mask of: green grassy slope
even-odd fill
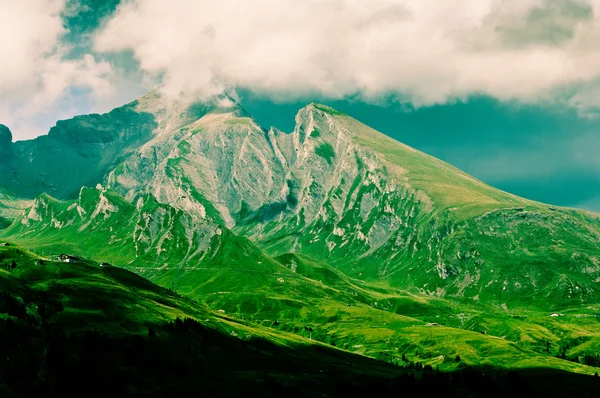
[[[201,389],[205,394],[229,396],[245,390],[260,394],[287,391],[285,386],[293,385],[302,395],[331,390],[351,375],[366,382],[386,383],[398,374],[398,370],[387,364],[334,349],[295,335],[236,320],[158,286],[126,270],[116,267],[102,267],[91,261],[73,264],[51,261],[16,246],[2,247],[0,252],[0,326],[4,358],[0,362],[0,390],[7,396],[38,393],[84,394],[88,396],[100,396],[112,388],[127,388],[132,396],[166,396]],[[107,385],[93,387],[98,376]],[[19,350],[15,352],[8,342],[19,342]],[[96,364],[107,367],[89,368],[91,358]],[[69,381],[65,373],[82,378]],[[39,357],[43,352],[48,352],[45,360]]]
[[[71,264],[56,262],[15,246],[0,246],[0,326],[3,357],[0,361],[0,390],[3,396],[77,396],[102,397],[120,390],[132,397],[156,397],[192,395],[225,396],[253,395],[266,396],[363,396],[368,393],[383,396],[420,393],[438,395],[483,397],[522,394],[529,396],[559,396],[564,395],[591,396],[600,385],[595,378],[532,368],[522,372],[520,376],[474,372],[455,373],[452,378],[435,372],[409,370],[324,345],[314,340],[227,316],[155,285],[132,273],[116,267],[101,267],[89,260]],[[432,340],[432,334],[420,332],[418,338]],[[483,345],[472,339],[471,346]]]
[[[318,109],[327,113],[344,124],[352,134],[355,142],[361,146],[371,149],[384,158],[392,174],[405,184],[425,194],[431,201],[432,208],[440,212],[451,208],[455,213],[465,217],[477,214],[494,208],[533,204],[533,202],[499,190],[488,185],[472,177],[449,164],[399,142],[369,127],[346,115],[340,113],[325,105],[315,104]]]
[[[83,188],[77,201],[58,201],[46,195],[40,196],[30,210],[6,229],[0,232],[1,237],[34,249],[44,256],[55,256],[62,253],[87,257],[100,262],[107,262],[132,270],[154,282],[194,298],[201,297],[206,301],[214,300],[227,308],[301,307],[304,303],[293,297],[301,297],[314,302],[332,299],[345,302],[344,292],[296,274],[278,262],[263,254],[252,242],[234,235],[225,228],[205,220],[199,220],[182,211],[160,204],[150,197],[141,197],[135,206],[113,192]]]
[[[351,295],[379,312],[366,311],[359,305],[336,311],[321,311],[321,318],[314,322],[328,329],[328,337],[343,336],[340,340],[345,347],[398,362],[402,353],[413,359],[435,364],[445,369],[454,369],[456,364],[452,363],[452,349],[470,364],[488,364],[494,367],[526,367],[533,363],[537,366],[561,366],[554,357],[564,352],[566,357],[573,361],[583,361],[583,355],[596,355],[600,336],[597,329],[600,319],[597,306],[551,307],[564,316],[552,317],[551,309],[537,309],[533,306],[522,303],[506,306],[479,303],[467,304],[407,292],[348,278],[333,267],[305,256],[294,254],[288,254],[278,258],[282,263],[300,273],[345,290]],[[306,312],[314,316],[318,309]],[[403,315],[403,320],[389,314]],[[433,324],[444,326],[426,326]]]
[[[364,197],[378,200],[366,218],[361,208],[349,211],[337,225],[338,230],[347,231],[357,226],[368,241],[388,230],[391,235],[376,248],[362,247],[335,231],[328,218],[314,222],[299,251],[324,259],[349,275],[371,281],[386,281],[391,286],[415,289],[429,295],[490,303],[534,303],[540,308],[598,302],[600,298],[600,224],[598,215],[583,211],[554,207],[520,198],[489,186],[439,160],[404,145],[328,107],[315,104],[327,120],[352,136],[356,146],[382,161],[385,169],[378,174],[409,190],[402,197],[402,203],[394,203],[385,192],[378,199],[376,188],[363,186],[357,189],[357,201]],[[390,208],[400,220],[391,223],[389,214]],[[326,201],[323,211],[330,211]]]
[[[460,305],[448,301],[391,289],[351,279],[332,267],[305,256],[288,254],[278,258],[279,263],[264,257],[260,266],[277,265],[277,273],[222,266],[204,267],[177,275],[164,268],[155,279],[164,286],[170,287],[177,276],[186,282],[179,285],[178,291],[239,320],[249,321],[264,328],[331,345],[384,360],[402,366],[404,356],[410,361],[435,366],[444,371],[452,371],[468,365],[474,366],[487,365],[497,369],[522,368],[550,368],[590,374],[594,372],[591,368],[555,357],[555,350],[570,339],[557,331],[539,334],[532,332],[548,325],[539,325],[534,322],[515,322],[508,327],[494,326],[507,316],[504,310]],[[591,327],[586,327],[587,338],[592,342],[599,338]],[[482,323],[471,320],[481,318],[486,314],[491,326],[483,327]],[[524,339],[517,331],[524,327],[532,333]],[[20,241],[35,245],[43,242],[30,237]],[[547,339],[551,341],[553,352],[544,352]],[[68,282],[64,275],[56,275],[59,284]],[[549,314],[535,313],[540,323]],[[95,231],[87,231],[88,239],[94,239]],[[93,324],[93,314],[89,314],[86,324]],[[93,258],[94,245],[86,252]],[[139,266],[133,270],[143,275],[144,271]],[[53,235],[47,230],[43,236],[47,239]],[[463,359],[459,364],[453,359],[458,355]],[[55,230],[64,235],[65,228]],[[488,332],[484,335],[480,333],[480,327]],[[431,322],[445,326],[430,326]]]

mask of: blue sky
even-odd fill
[[[28,139],[47,132],[56,120],[84,113],[107,111],[154,89],[184,101],[235,91],[245,108],[262,124],[291,131],[297,109],[314,100],[326,103],[407,144],[442,159],[499,188],[534,200],[600,211],[600,121],[598,110],[600,103],[600,0],[465,0],[458,3],[441,0],[308,0],[301,2],[289,0],[222,1],[194,0],[133,0],[122,3],[118,0],[31,0],[27,2],[0,1],[0,35],[13,39],[0,42],[0,52],[12,61],[0,64],[0,122],[10,126],[16,139]]]

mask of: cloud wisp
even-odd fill
[[[173,95],[213,95],[231,87],[244,87],[278,98],[319,95],[335,98],[358,93],[367,100],[391,93],[418,106],[439,103],[473,94],[486,94],[500,99],[536,100],[549,95],[556,87],[592,81],[600,76],[600,22],[600,0],[466,0],[459,2],[440,0],[375,0],[367,2],[358,0],[256,0],[249,2],[234,0],[211,1],[207,0],[136,0],[123,3],[95,36],[95,49],[100,52],[132,51],[145,72],[162,76],[165,93]]]
[[[68,46],[61,42],[61,38],[66,32],[61,14],[65,7],[65,0],[36,0],[22,1],[0,0],[0,50],[3,60],[0,64],[0,119],[7,124],[19,124],[55,106],[69,89],[78,88],[89,90],[99,96],[109,95],[114,91],[109,81],[111,67],[108,63],[98,60],[90,53],[71,59],[67,56]]]

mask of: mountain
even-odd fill
[[[597,214],[536,203],[495,189],[441,161],[402,144],[327,106],[312,103],[299,111],[293,133],[262,128],[241,106],[228,96],[190,105],[169,101],[153,92],[105,115],[88,115],[57,123],[48,136],[17,143],[0,137],[6,156],[0,159],[0,208],[7,209],[0,239],[23,246],[50,260],[66,253],[126,269],[241,321],[331,345],[400,365],[406,362],[425,363],[445,371],[484,365],[500,369],[541,367],[593,374],[600,337],[596,327],[600,288],[600,224]]]
[[[527,300],[533,296],[574,303],[596,301],[600,274],[597,245],[600,231],[597,216],[589,213],[551,207],[525,200],[487,186],[447,164],[399,143],[332,109],[318,104],[311,104],[298,113],[294,133],[286,134],[273,129],[266,131],[236,108],[229,112],[211,113],[188,125],[156,136],[142,147],[134,151],[105,178],[105,185],[132,200],[141,192],[153,195],[159,201],[226,225],[235,233],[248,238],[272,255],[299,252],[323,259],[349,275],[366,280],[387,280],[393,287],[414,287],[427,294],[499,301]],[[497,247],[509,248],[501,257],[497,255]],[[541,264],[557,264],[560,269],[548,269]],[[524,251],[522,241],[528,242]]]
[[[98,183],[134,202],[142,194],[201,219],[206,219],[229,228],[236,235],[246,237],[271,256],[294,251],[324,260],[350,276],[369,281],[386,281],[391,287],[410,288],[429,295],[503,303],[532,299],[569,304],[592,302],[598,299],[600,274],[599,225],[596,214],[543,205],[494,189],[443,162],[397,142],[326,106],[312,103],[297,114],[295,131],[289,134],[259,126],[240,106],[230,100],[186,108],[180,105],[168,106],[160,96],[151,94],[124,108],[105,115],[84,116],[57,125],[48,136],[29,142],[29,155],[37,165],[47,160],[45,142],[54,141],[71,143],[62,151],[96,154],[81,166],[67,167],[71,172],[89,169],[83,178],[70,178],[45,166],[59,194]],[[35,183],[23,178],[28,187],[36,187]],[[19,161],[10,167],[20,170]],[[93,125],[94,131],[79,127]]]
[[[170,269],[169,261],[182,262],[173,256],[189,250],[177,250],[185,241],[177,231],[184,231],[179,221],[167,222],[171,234],[160,247],[168,248],[162,258],[152,245],[140,245],[152,242],[145,236],[136,241],[136,227],[131,228],[131,237],[109,241],[108,247],[99,248],[105,232],[129,230],[120,223],[129,224],[128,211],[139,211],[138,220],[156,217],[162,212],[156,202],[135,208],[120,208],[118,212],[102,211],[128,205],[123,199],[114,193],[93,189],[83,189],[80,200],[69,204],[42,196],[26,216],[6,231],[11,238],[20,234],[16,229],[22,229],[24,236],[16,240],[35,248],[39,255],[11,246],[0,246],[0,262],[8,279],[0,282],[4,290],[15,282],[11,274],[24,278],[23,285],[31,285],[32,281],[44,274],[44,280],[35,282],[40,289],[51,291],[67,289],[62,296],[65,301],[74,292],[87,291],[86,296],[93,297],[102,294],[109,300],[121,300],[122,294],[111,291],[124,283],[133,283],[132,294],[149,289],[153,291],[152,301],[173,294],[125,271],[130,269],[167,287],[175,286],[178,292],[219,314],[226,314],[250,327],[274,331],[275,335],[264,336],[280,344],[298,338],[327,344],[402,366],[404,361],[429,364],[445,371],[458,371],[467,366],[492,366],[498,369],[551,369],[588,374],[594,374],[595,368],[545,354],[549,341],[552,349],[560,352],[567,342],[573,347],[569,353],[573,358],[592,354],[600,341],[594,317],[575,322],[581,315],[593,313],[593,308],[582,307],[568,315],[559,327],[547,314],[517,308],[509,311],[492,307],[473,308],[439,299],[433,299],[354,280],[327,264],[302,255],[286,254],[274,260],[256,255],[244,262],[245,253],[252,253],[252,244],[244,240],[232,249],[237,239],[205,249],[212,260],[187,259],[180,268]],[[153,317],[174,305],[159,301],[160,310],[153,309],[144,296],[127,298],[130,304],[119,304],[112,314],[123,320],[93,320],[94,306],[105,307],[95,299],[84,299],[82,308],[67,318],[74,325],[89,325],[111,331],[138,333],[145,326],[125,320],[138,312],[147,325],[146,312]],[[59,261],[58,249],[74,254],[89,253],[94,260],[76,256],[71,266]],[[115,281],[105,279],[106,274],[128,278]],[[117,261],[132,257],[136,259],[125,265]],[[100,269],[97,264],[106,264],[107,259],[115,262]],[[169,311],[161,319],[178,312]],[[13,258],[18,266],[13,270]],[[54,220],[46,225],[44,219]],[[130,250],[139,250],[135,256]],[[149,225],[148,231],[157,230]]]

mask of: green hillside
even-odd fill
[[[398,370],[387,364],[326,347],[296,336],[236,320],[151,283],[123,269],[83,260],[79,263],[62,263],[43,258],[15,246],[4,247],[0,248],[0,328],[2,335],[3,358],[0,362],[0,389],[4,396],[32,396],[37,394],[67,396],[78,393],[87,396],[102,396],[114,389],[128,389],[130,396],[169,396],[201,390],[210,396],[235,394],[242,391],[271,395],[294,388],[302,395],[334,390],[351,375],[368,384],[384,384],[396,377]],[[192,379],[186,377],[191,371],[197,375]],[[320,373],[327,368],[327,376]]]
[[[335,346],[345,350],[366,355],[402,366],[404,357],[410,362],[433,366],[446,371],[458,370],[465,365],[475,366],[488,365],[498,369],[552,368],[588,374],[595,373],[593,369],[556,356],[569,343],[569,360],[592,354],[600,336],[595,329],[596,318],[593,308],[588,308],[577,314],[570,314],[562,326],[546,312],[516,307],[511,309],[490,305],[468,305],[399,290],[350,278],[331,266],[306,256],[289,254],[272,259],[263,254],[249,242],[233,236],[221,245],[207,250],[213,259],[202,262],[204,255],[189,259],[184,229],[164,220],[160,224],[170,226],[169,248],[162,257],[152,244],[145,253],[134,226],[130,226],[130,219],[118,216],[140,212],[136,219],[143,219],[149,210],[156,217],[156,210],[167,208],[154,202],[136,208],[111,192],[84,188],[78,201],[65,203],[43,196],[36,201],[35,218],[29,213],[4,232],[14,242],[31,247],[48,258],[54,258],[59,249],[98,261],[109,261],[139,274],[239,320],[249,321],[264,327]],[[111,237],[116,244],[98,245],[112,229],[113,233],[120,231],[122,238]],[[97,208],[113,209],[112,215],[102,214]],[[136,260],[125,263],[117,262],[129,255]],[[574,345],[574,341],[586,342],[587,349]],[[72,241],[78,244],[63,245],[63,241]],[[460,364],[453,360],[457,355],[461,357]]]
[[[559,396],[564,393],[590,397],[600,386],[596,378],[546,370],[532,369],[522,372],[516,380],[516,374],[469,372],[464,370],[449,378],[434,370],[414,367],[412,362],[400,367],[327,346],[310,339],[225,315],[151,283],[123,269],[83,259],[76,263],[55,262],[18,247],[2,245],[0,249],[0,328],[2,335],[3,358],[0,362],[0,390],[4,396],[78,396],[101,397],[116,391],[127,391],[130,397],[159,397],[201,393],[211,396],[253,395],[268,396],[311,396],[322,394],[329,396],[360,396],[370,393],[386,396],[411,393],[482,396],[522,393],[531,396]],[[546,381],[550,375],[561,383],[558,389]]]

